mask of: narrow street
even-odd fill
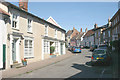
[[[28,73],[14,77],[15,78],[112,78],[112,70],[111,66],[100,66],[102,65],[95,66],[91,66],[91,62],[90,64],[91,58],[91,54],[92,54],[89,50],[83,49],[82,48],[82,53],[80,53],[76,54],[71,57],[59,62],[53,64],[43,68],[36,70],[32,71],[29,73]]]

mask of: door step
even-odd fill
[[[11,65],[11,68],[16,68],[22,66],[22,64],[20,63],[13,63],[15,64]]]

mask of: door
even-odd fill
[[[12,45],[12,58],[13,62],[16,62],[16,45],[17,39],[14,39]]]
[[[5,66],[6,62],[6,45],[4,43],[3,48],[3,69],[5,69],[5,68],[6,64]]]
[[[63,44],[61,42],[61,55],[63,55]]]

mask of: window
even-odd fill
[[[110,37],[110,31],[108,31],[108,37]]]
[[[95,32],[95,36],[96,38],[96,34]]]
[[[57,54],[58,50],[58,42],[55,42],[55,51]]]
[[[48,27],[49,26],[45,25],[45,36],[48,36]]]
[[[25,58],[34,57],[33,52],[33,40],[25,39],[25,51],[24,56]]]
[[[32,20],[30,19],[28,19],[28,32],[32,32]]]
[[[57,38],[57,30],[55,28],[55,38]]]
[[[103,32],[103,38],[105,38],[105,32]]]
[[[44,41],[44,53],[49,53],[49,42],[45,40]]]
[[[16,14],[12,14],[12,27],[14,28],[18,28],[18,16]]]
[[[63,41],[63,35],[64,35],[61,31],[61,37]]]

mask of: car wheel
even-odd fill
[[[92,61],[91,64],[93,67],[95,65]]]

